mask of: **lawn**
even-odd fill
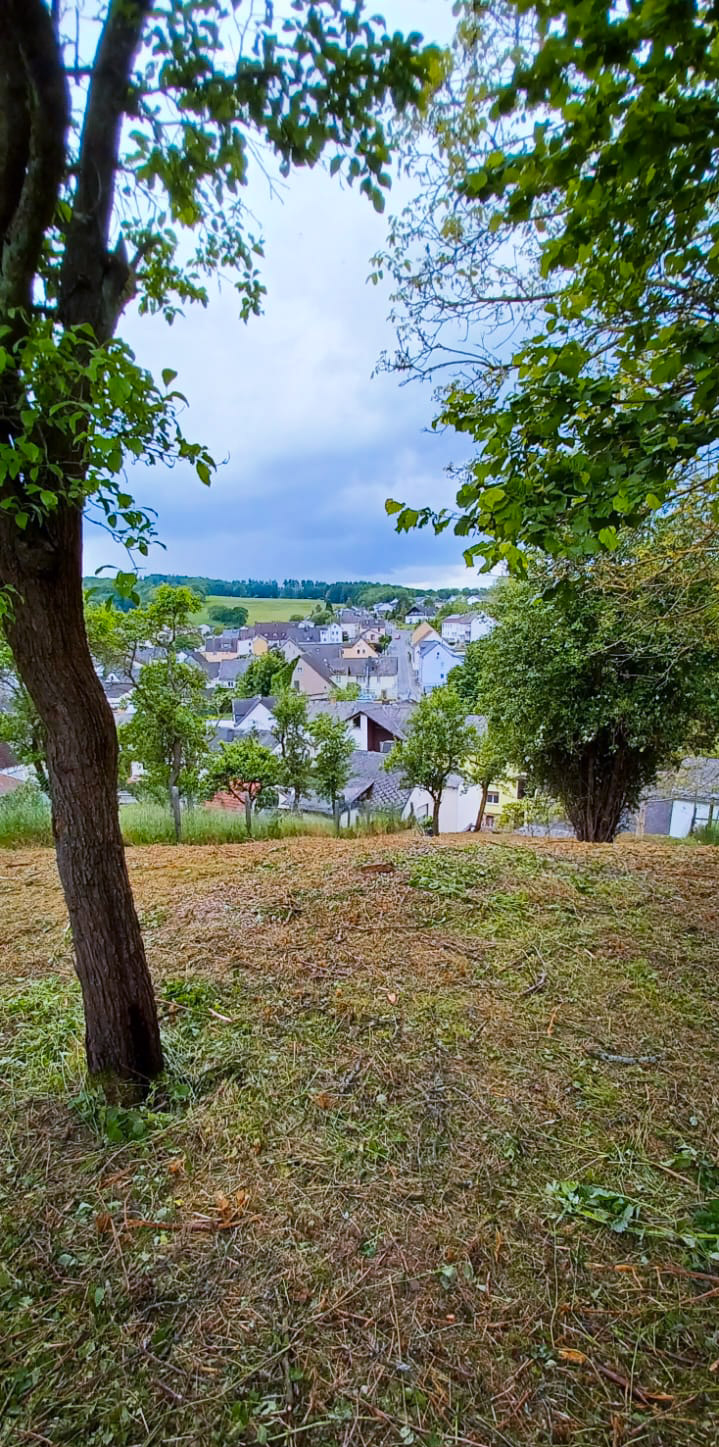
[[[261,622],[287,622],[293,614],[299,614],[303,617],[308,616],[316,605],[315,601],[284,598],[271,598],[265,599],[208,595],[203,608],[196,616],[197,622],[213,622],[209,615],[210,608],[214,606],[242,606],[248,610],[248,623]]]
[[[49,850],[15,851],[0,863],[0,1030],[2,1135],[0,1293],[0,1443],[128,1447],[272,1443],[293,1447],[514,1447],[565,1442],[580,1447],[693,1447],[716,1442],[719,1364],[719,1161],[717,947],[719,860],[716,850],[633,842],[614,847],[406,836],[348,841],[301,839],[240,846],[130,849],[130,865],[160,1003],[169,1077],[143,1108],[106,1107],[83,1079],[81,1017],[63,911]]]

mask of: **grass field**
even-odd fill
[[[279,622],[288,621],[293,614],[309,615],[315,606],[314,601],[279,598],[260,599],[252,598],[238,598],[208,595],[204,607],[196,616],[198,622],[212,622],[208,610],[213,606],[241,606],[246,608],[248,613],[248,623],[261,622]]]
[[[0,862],[0,1125],[4,1145],[0,1185],[0,1442],[91,1447],[208,1447],[268,1443],[291,1447],[540,1447],[697,1447],[716,1443],[719,1396],[719,1149],[717,948],[719,865],[717,850],[634,843],[606,846],[403,836],[355,841],[298,840],[199,849],[135,848],[128,855],[159,999],[168,1078],[144,1107],[106,1107],[83,1078],[81,1011],[51,852],[17,851]]]

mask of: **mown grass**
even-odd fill
[[[249,624],[256,622],[287,622],[294,614],[300,614],[304,617],[309,616],[316,604],[311,600],[280,598],[271,598],[267,599],[208,595],[204,606],[196,616],[197,622],[215,624],[215,620],[210,617],[210,609],[215,606],[224,607],[243,606],[247,611]]]
[[[52,836],[49,803],[37,788],[28,785],[0,799],[0,848],[19,848],[52,845]],[[193,845],[248,842],[245,815],[239,811],[198,807],[182,811],[183,843]],[[124,841],[128,845],[174,844],[174,825],[169,809],[150,800],[120,806],[120,818]],[[252,838],[256,840],[290,838],[306,835],[322,837],[334,835],[332,819],[309,815],[267,812],[256,814],[253,820]],[[397,817],[388,813],[361,818],[353,828],[341,831],[347,837],[393,833],[408,827]]]
[[[0,1443],[279,1445],[286,1447],[514,1447],[561,1442],[583,1447],[689,1447],[716,1442],[719,1264],[686,1227],[718,1192],[716,945],[719,871],[715,851],[640,844],[593,848],[562,843],[423,839],[404,835],[386,839],[265,841],[248,847],[130,849],[130,864],[160,1005],[168,1073],[144,1107],[109,1108],[86,1086],[80,1001],[50,851],[17,852],[0,864],[0,1058],[3,1069],[0,1292]]]

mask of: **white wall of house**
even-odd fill
[[[333,622],[328,624],[320,625],[320,641],[323,643],[340,643],[343,641],[342,630],[338,622]]]
[[[251,733],[254,729],[260,732],[272,730],[275,722],[274,716],[264,703],[258,702],[235,726],[235,732],[242,734]]]
[[[443,794],[440,807],[439,824],[440,833],[451,833],[464,832],[475,822],[481,798],[481,789],[478,785],[448,785]],[[409,818],[413,811],[415,817],[419,820],[432,817],[433,807],[431,796],[423,789],[414,789],[403,812],[403,818]]]
[[[449,673],[460,661],[457,656],[442,640],[420,653],[417,670],[422,690],[426,693],[446,683]]]
[[[701,827],[709,822],[710,806],[708,801],[674,799],[672,807],[669,831],[670,837],[679,838],[687,837],[693,829]]]

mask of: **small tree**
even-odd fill
[[[316,747],[313,769],[313,776],[317,792],[331,803],[336,833],[339,834],[340,824],[339,801],[351,774],[350,762],[354,753],[354,747],[343,719],[334,719],[326,714],[321,714],[310,724],[310,732]]]
[[[705,721],[710,728],[718,719],[719,650],[712,622],[715,590],[707,580],[684,596],[671,573],[655,595],[616,592],[611,573],[603,566],[557,589],[557,574],[535,566],[528,582],[506,581],[497,591],[491,607],[497,622],[490,636],[467,649],[478,694],[476,703],[505,742],[509,758],[527,772],[530,786],[560,800],[580,840],[611,842],[626,811],[637,806],[643,789],[653,782],[659,769],[685,750],[695,727]],[[636,565],[629,556],[624,560],[627,577]]]
[[[247,623],[248,611],[246,607],[239,605],[215,605],[208,610],[211,621],[223,624],[227,627],[242,628]]]
[[[308,731],[307,701],[304,695],[286,688],[277,696],[274,706],[275,731],[280,749],[280,783],[291,789],[293,793],[293,810],[298,811],[300,798],[309,786],[312,775],[311,742]]]
[[[253,658],[243,676],[238,680],[237,697],[248,698],[257,696],[266,697],[288,686],[294,663],[288,664],[281,653],[270,650],[266,653]]]
[[[330,691],[330,700],[333,702],[352,702],[359,699],[361,692],[360,685],[355,681],[350,681],[344,685],[334,684]]]
[[[194,798],[198,792],[200,772],[205,762],[208,747],[206,717],[205,679],[194,665],[179,663],[171,655],[166,659],[147,664],[143,669],[133,697],[135,712],[131,720],[120,729],[121,756],[124,763],[138,761],[145,771],[143,786],[149,793],[167,794],[172,812],[176,842],[181,838],[181,800]]]
[[[406,740],[394,744],[383,765],[388,770],[399,770],[405,787],[420,787],[429,793],[433,803],[432,834],[439,834],[439,815],[443,793],[450,775],[454,772],[464,772],[466,761],[478,744],[478,736],[475,729],[467,723],[465,704],[452,688],[446,686],[434,690],[421,699],[412,715]]]
[[[482,791],[475,824],[475,831],[481,830],[489,791],[492,783],[500,783],[506,771],[508,761],[505,742],[501,734],[493,727],[487,727],[483,733],[477,736],[477,742],[465,762],[465,776],[468,781],[480,787]]]
[[[209,798],[220,792],[229,794],[244,806],[247,832],[251,836],[252,830],[253,806],[276,803],[274,787],[280,780],[279,761],[273,753],[261,744],[251,733],[243,738],[221,746],[217,752],[212,754],[207,767],[204,782],[205,790]]]

